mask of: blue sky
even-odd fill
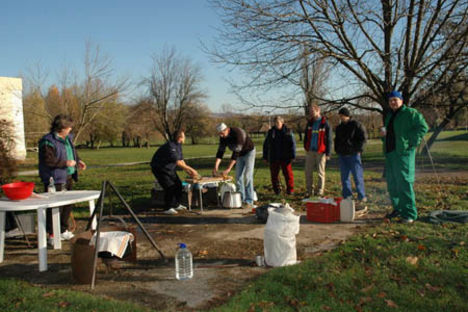
[[[98,45],[100,49],[112,59],[114,67],[118,75],[129,76],[135,84],[149,74],[152,63],[151,55],[162,51],[164,47],[175,47],[179,54],[190,59],[201,67],[204,78],[203,88],[208,94],[207,104],[214,111],[221,111],[221,104],[228,103],[235,106],[237,99],[229,93],[229,86],[224,80],[230,73],[209,62],[208,56],[200,50],[200,40],[211,44],[215,33],[214,29],[219,23],[219,19],[206,1],[200,0],[152,0],[137,1],[81,0],[70,1],[62,0],[27,1],[17,0],[1,0],[0,5],[0,76],[17,77],[25,73],[39,63],[49,74],[50,82],[58,82],[58,76],[66,67],[79,71],[82,67],[86,40]]]

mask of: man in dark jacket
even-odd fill
[[[343,198],[352,197],[352,189],[350,177],[350,172],[353,176],[359,201],[363,202],[367,201],[364,184],[361,156],[366,139],[366,130],[359,122],[351,118],[350,111],[346,108],[341,108],[338,113],[341,123],[337,126],[334,145],[336,153],[339,155],[339,161],[341,177],[342,191]]]
[[[216,155],[216,159],[213,171],[214,176],[218,176],[218,170],[227,146],[232,152],[231,159],[227,168],[221,174],[226,177],[236,164],[236,185],[237,191],[241,193],[242,200],[246,208],[251,208],[254,204],[254,187],[253,176],[256,150],[253,142],[244,129],[233,127],[228,127],[224,122],[217,125],[216,129],[220,138],[219,145]]]
[[[274,121],[275,125],[268,132],[263,145],[263,159],[270,165],[271,181],[275,194],[280,194],[279,170],[281,169],[285,178],[287,187],[287,194],[293,194],[294,190],[294,178],[291,164],[296,156],[296,144],[293,132],[284,124],[284,119],[280,116],[275,116]]]
[[[306,153],[305,158],[306,195],[308,197],[315,194],[321,196],[324,194],[325,180],[325,173],[326,161],[330,159],[331,148],[332,144],[332,131],[325,117],[321,116],[320,107],[317,105],[312,105],[310,109],[310,118],[306,126],[304,140],[304,148]],[[316,169],[318,176],[317,188],[314,188],[313,183],[313,173]]]
[[[59,114],[54,119],[51,125],[50,132],[43,137],[39,142],[39,175],[44,185],[44,192],[46,192],[52,177],[56,190],[60,191],[64,189],[68,190],[72,190],[73,181],[78,181],[78,169],[86,170],[86,164],[80,160],[73,144],[73,139],[70,133],[73,126],[73,120],[70,116],[63,114]],[[72,209],[73,205],[69,205],[60,207],[60,215],[61,239],[67,240],[71,239],[74,235],[68,231],[68,222]],[[49,234],[49,242],[53,241],[52,218],[51,209],[47,209],[46,216],[46,229]]]
[[[198,176],[198,172],[194,169],[186,164],[183,158],[182,149],[182,145],[185,141],[185,135],[183,131],[179,131],[174,134],[174,141],[170,141],[161,146],[154,154],[151,161],[151,166],[152,172],[164,191],[165,209],[164,214],[177,214],[179,210],[184,210],[187,208],[179,203],[182,195],[182,183],[176,172],[176,168],[179,167],[185,171],[192,177]]]

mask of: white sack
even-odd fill
[[[296,240],[295,235],[299,234],[299,224],[300,216],[293,214],[292,210],[288,205],[284,208],[280,208],[269,211],[269,217],[264,232],[264,255],[266,264],[272,266],[282,266],[296,264],[297,260],[296,245]]]

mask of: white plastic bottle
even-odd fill
[[[49,185],[48,186],[47,191],[49,194],[50,195],[54,195],[56,193],[55,182],[53,178],[54,177],[50,177],[49,181]]]
[[[179,248],[176,253],[175,258],[175,272],[177,280],[185,280],[193,278],[193,260],[191,252],[187,248],[187,247],[184,243],[180,243]]]

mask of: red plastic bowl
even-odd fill
[[[4,193],[9,199],[14,200],[20,200],[25,199],[31,196],[32,193],[35,185],[34,182],[16,182],[14,183],[6,184],[2,185],[2,189]]]

